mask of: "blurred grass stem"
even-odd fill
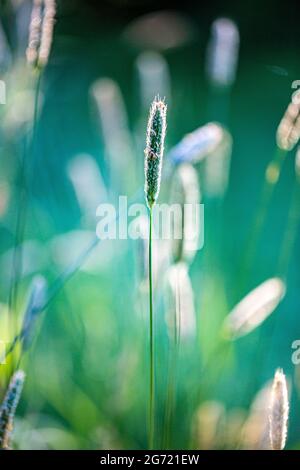
[[[253,264],[257,248],[259,243],[263,228],[274,191],[279,180],[282,168],[287,152],[287,151],[277,148],[273,158],[267,167],[265,174],[265,178],[260,200],[258,204],[258,209],[252,226],[251,227],[242,263],[240,267],[241,274],[241,290],[243,290],[248,277],[251,273],[251,269]]]

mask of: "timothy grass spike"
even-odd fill
[[[155,341],[153,303],[153,297],[152,260],[152,241],[153,207],[157,199],[159,193],[161,176],[162,161],[164,149],[164,143],[166,131],[166,104],[157,97],[156,97],[151,105],[147,131],[145,155],[145,194],[146,200],[149,210],[149,253],[148,257],[149,269],[149,322],[150,356],[150,388],[149,411],[149,448],[154,449],[155,417]]]
[[[145,156],[145,194],[148,207],[151,209],[157,200],[160,188],[162,163],[164,148],[164,143],[166,131],[166,117],[167,105],[158,97],[156,97],[151,105],[148,123]]]
[[[21,395],[25,378],[25,374],[22,370],[18,370],[12,377],[6,394],[4,400],[0,409],[0,449],[9,449],[11,435],[13,428],[13,421],[18,403]]]
[[[285,446],[287,433],[288,416],[289,410],[288,393],[287,388],[286,379],[282,369],[277,369],[274,379],[272,389],[271,402],[269,415],[270,427],[270,437],[271,445],[273,450],[283,450]]]

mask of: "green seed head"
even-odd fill
[[[156,96],[151,106],[148,123],[145,156],[145,195],[148,207],[151,209],[155,203],[159,194],[161,175],[162,162],[164,149],[164,143],[166,131],[166,113],[167,107],[165,103]]]
[[[2,405],[0,409],[0,449],[9,449],[9,444],[10,438],[13,427],[13,420],[23,387],[25,376],[24,371],[18,370],[12,377],[6,394],[3,401]]]

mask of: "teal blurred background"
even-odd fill
[[[179,364],[178,386],[171,447],[176,448],[247,448],[247,443],[240,444],[240,432],[247,418],[255,394],[272,378],[277,367],[283,367],[290,383],[291,403],[288,448],[300,448],[300,374],[291,359],[293,341],[300,338],[299,257],[300,243],[298,231],[287,275],[287,294],[275,313],[257,330],[235,342],[226,356],[214,352],[223,318],[242,297],[267,278],[275,277],[295,181],[294,167],[295,151],[288,154],[279,183],[276,190],[246,285],[240,283],[243,252],[259,200],[265,169],[274,155],[276,128],[291,98],[293,81],[300,78],[299,50],[300,42],[296,3],[284,4],[278,1],[260,3],[213,2],[204,6],[187,1],[178,7],[172,2],[63,1],[59,2],[51,56],[41,81],[42,98],[34,148],[26,164],[28,199],[22,273],[13,315],[16,329],[22,317],[29,287],[34,275],[43,274],[51,287],[63,270],[76,260],[95,235],[97,220],[94,214],[84,215],[69,172],[76,155],[90,155],[100,175],[111,200],[121,192],[130,196],[143,186],[143,153],[149,103],[143,103],[137,61],[142,52],[151,51],[160,54],[167,68],[168,129],[166,147],[167,151],[186,134],[209,121],[218,121],[227,127],[234,139],[229,184],[222,204],[204,194],[206,241],[190,268],[197,315],[197,337],[182,348]],[[44,313],[34,344],[21,363],[27,373],[27,381],[16,425],[15,446],[19,448],[147,448],[147,311],[139,295],[138,251],[134,241],[101,242],[83,265],[55,296]],[[32,110],[33,76],[24,63],[31,3],[1,1],[1,16],[12,54],[9,65],[2,63],[2,74],[7,84],[7,104],[0,108],[1,127],[0,132],[1,189],[0,200],[0,274],[1,328],[7,341],[11,340],[11,330],[5,326],[12,268],[12,251],[15,241],[15,220],[21,192],[19,173],[26,140],[30,134],[30,118]],[[212,21],[223,16],[231,18],[239,27],[240,47],[236,80],[230,89],[216,91],[210,85],[205,72],[205,59]],[[106,78],[106,93],[115,93],[114,82],[119,88],[124,105],[126,137],[133,164],[126,165],[126,148],[120,146],[120,172],[111,173],[105,133],[91,93],[95,81]],[[159,428],[163,421],[168,351],[169,347],[160,293],[157,299]],[[203,427],[200,438],[195,429],[195,411],[206,402],[202,418]],[[3,390],[15,357],[0,369]],[[106,196],[101,190],[92,202],[102,203]],[[154,14],[154,32],[144,21]],[[162,187],[161,200],[166,200],[166,188]],[[92,188],[84,185],[83,192],[88,195]],[[209,356],[209,370],[203,368]],[[213,432],[216,419],[218,431]]]

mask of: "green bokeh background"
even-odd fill
[[[110,77],[118,83],[126,106],[131,132],[145,128],[148,113],[141,105],[135,65],[136,58],[144,48],[127,43],[123,32],[135,18],[158,9],[171,9],[185,15],[193,33],[191,40],[185,44],[162,51],[169,67],[172,99],[168,104],[167,150],[176,144],[184,135],[210,120],[224,122],[233,136],[233,149],[229,188],[216,221],[214,201],[205,200],[206,236],[205,246],[197,255],[190,272],[196,296],[198,333],[196,343],[186,347],[181,356],[177,403],[173,427],[173,448],[188,448],[191,444],[191,418],[198,404],[207,400],[221,401],[227,409],[248,409],[255,394],[273,375],[277,367],[283,368],[291,384],[291,406],[288,448],[300,447],[300,393],[295,380],[296,369],[291,360],[293,340],[300,339],[299,255],[300,241],[297,237],[287,279],[287,295],[274,314],[256,331],[236,342],[224,365],[222,357],[214,356],[208,376],[202,376],[203,356],[213,350],[221,320],[241,297],[257,285],[275,274],[294,183],[294,151],[288,155],[279,184],[276,190],[248,281],[243,289],[239,289],[239,267],[246,241],[258,202],[266,166],[274,154],[276,128],[291,97],[293,80],[300,79],[299,51],[300,41],[296,4],[277,1],[260,3],[213,2],[205,6],[188,1],[178,7],[167,2],[106,2],[60,1],[51,58],[42,78],[43,103],[38,124],[35,149],[28,162],[29,200],[25,238],[40,242],[39,256],[46,259],[39,270],[51,284],[61,272],[48,250],[53,237],[84,228],[75,194],[66,174],[67,163],[77,154],[88,153],[96,159],[106,181],[103,140],[90,98],[89,88],[97,78]],[[137,299],[136,248],[132,242],[117,242],[116,255],[94,274],[80,271],[66,284],[47,309],[34,345],[22,362],[27,374],[27,381],[16,426],[16,446],[23,448],[145,448],[147,444],[146,428],[147,412],[147,325],[138,314]],[[222,107],[223,96],[214,96],[205,76],[205,53],[212,21],[222,15],[230,16],[239,26],[241,43],[237,77],[228,98],[230,105],[225,122]],[[14,243],[15,217],[19,191],[18,164],[24,142],[24,129],[7,136],[2,125],[1,136],[1,181],[10,181],[12,198],[8,210],[0,219],[1,259]],[[15,54],[13,67],[8,74],[8,107],[16,87],[31,87],[29,72],[22,63],[26,42],[17,40],[12,13],[3,1],[2,17]],[[162,419],[168,345],[163,317],[163,309],[160,304],[157,308],[158,350],[158,386]],[[138,139],[133,152],[140,170],[138,181],[132,180],[132,194],[143,185],[143,142]],[[22,278],[15,315],[21,317],[29,284],[35,271]],[[9,277],[7,263],[1,262],[0,295],[3,306],[8,302]],[[219,246],[214,246],[209,236],[221,227]],[[5,366],[1,366],[0,373],[6,378]],[[100,255],[98,249],[91,257]]]

